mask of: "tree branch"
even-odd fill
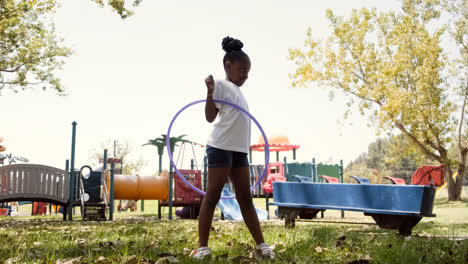
[[[343,84],[338,81],[337,80],[336,85],[337,85],[343,89],[344,91],[349,93],[358,98],[362,99],[362,100],[377,104],[377,105],[382,106],[380,102],[376,100],[373,100],[369,98],[364,97],[355,92],[351,90],[346,88]]]
[[[35,58],[34,57],[29,60],[25,62],[13,69],[1,69],[0,67],[0,71],[5,72],[7,72],[12,73],[17,71],[22,67],[27,64],[34,63],[36,61],[41,61],[45,59],[53,58],[54,57],[59,57],[57,56],[52,54],[48,56],[39,57]]]
[[[465,94],[465,96],[461,111],[460,123],[458,131],[458,144],[460,152],[462,152],[462,150],[468,148],[468,146],[463,146],[462,141],[462,129],[464,121],[464,115],[465,109],[468,99],[468,88],[467,91]]]
[[[0,84],[7,85],[18,85],[18,83],[14,82],[10,82],[0,81]],[[24,84],[26,85],[36,85],[41,84],[46,82],[44,80],[43,82],[27,83]]]
[[[409,132],[408,132],[402,124],[396,121],[395,122],[396,127],[400,129],[403,133],[404,134],[410,138],[422,151],[427,157],[434,159],[442,163],[442,158],[439,156],[429,151],[422,143],[418,141],[416,137],[415,137]]]

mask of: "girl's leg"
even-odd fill
[[[253,237],[257,245],[264,243],[264,240],[257,214],[253,204],[253,202],[250,190],[250,180],[249,167],[240,167],[236,168],[232,168],[232,173],[230,179],[234,186],[237,201],[238,201],[244,221]]]
[[[220,198],[223,187],[227,181],[230,171],[230,167],[217,167],[213,168],[208,168],[208,178],[206,195],[204,196],[202,204],[200,209],[199,220],[199,247],[207,247],[208,243],[209,235],[212,223],[213,216],[215,208]]]

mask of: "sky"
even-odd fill
[[[288,48],[303,48],[307,28],[311,26],[313,38],[326,40],[330,29],[324,13],[328,8],[340,15],[348,15],[353,8],[375,7],[379,10],[394,10],[399,8],[400,1],[353,0],[303,1],[158,1],[144,0],[132,17],[123,20],[109,8],[100,8],[91,1],[64,1],[53,17],[57,32],[73,50],[59,74],[69,94],[65,98],[48,93],[29,91],[17,94],[5,93],[0,96],[0,105],[4,108],[0,133],[8,153],[29,158],[32,163],[64,168],[66,159],[70,159],[72,122],[77,121],[76,167],[91,164],[90,152],[108,139],[129,143],[133,148],[131,159],[141,158],[147,162],[139,174],[154,174],[157,170],[157,152],[155,147],[141,145],[154,138],[166,133],[170,122],[178,110],[190,102],[204,98],[207,90],[203,80],[211,73],[215,79],[225,79],[222,63],[224,52],[221,48],[222,38],[228,35],[241,40],[244,44],[244,51],[250,56],[252,63],[249,79],[241,88],[249,104],[250,112],[258,121],[268,136],[280,134],[287,135],[291,143],[300,145],[296,161],[311,161],[314,157],[317,162],[337,163],[342,159],[345,165],[367,150],[368,145],[377,138],[375,129],[368,126],[367,119],[355,111],[350,119],[342,120],[346,109],[346,100],[340,93],[330,102],[327,89],[311,85],[306,88],[292,88],[289,74],[294,72],[295,64],[288,60]],[[202,103],[185,110],[175,122],[171,136],[186,134],[188,139],[204,144],[212,125],[205,121]],[[203,157],[203,148],[187,146],[179,168],[189,168],[188,160],[194,157],[200,165]],[[257,143],[260,133],[253,123],[251,142]],[[252,163],[259,164],[264,162],[262,153],[254,153]],[[280,157],[292,160],[292,153],[281,153]],[[167,169],[170,161],[164,155],[163,167]]]

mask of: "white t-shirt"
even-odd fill
[[[213,147],[226,150],[247,153],[249,153],[251,132],[251,122],[249,117],[241,111],[229,105],[221,103],[215,103],[218,110],[218,118],[208,139],[207,144]],[[247,111],[249,111],[247,102],[242,93],[240,87],[226,80],[216,80],[213,94],[213,98],[227,101],[235,104],[241,107]]]

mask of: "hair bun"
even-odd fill
[[[224,51],[228,53],[234,51],[239,51],[242,49],[243,45],[243,43],[239,40],[228,36],[224,38],[222,42],[222,47]]]

